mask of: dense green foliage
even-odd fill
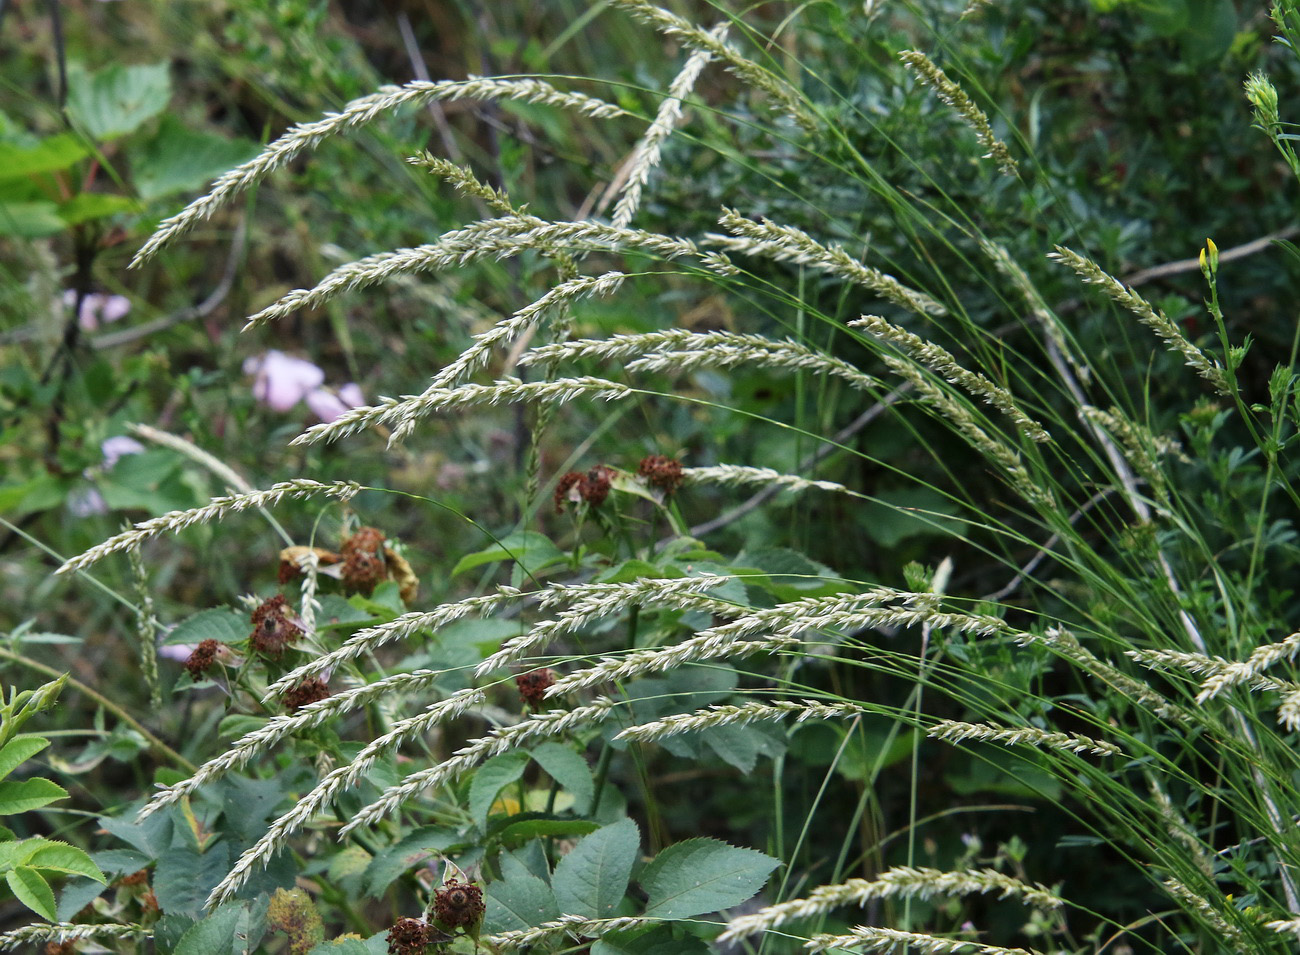
[[[742,6],[719,2],[329,4],[319,0],[142,6],[129,2],[8,8],[0,155],[0,574],[5,684],[32,687],[67,671],[61,708],[40,713],[41,736],[16,736],[15,696],[0,725],[8,942],[40,938],[127,953],[589,951],[610,955],[720,951],[1283,952],[1300,936],[1296,568],[1297,323],[1287,308],[1300,252],[1291,242],[1298,162],[1285,104],[1300,77],[1300,7],[1288,0],[1265,12],[1223,0],[880,0]]]

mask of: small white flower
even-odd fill
[[[274,410],[284,412],[290,410],[324,382],[324,373],[318,366],[304,359],[295,358],[277,350],[272,350],[261,356],[254,356],[245,360],[243,369],[246,374],[254,375],[253,392],[254,398],[266,404]]]

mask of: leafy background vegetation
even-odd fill
[[[1213,0],[668,5],[686,24],[719,25],[770,86],[708,64],[648,184],[634,227],[728,249],[738,273],[639,246],[552,242],[369,284],[239,334],[245,319],[341,266],[504,214],[486,185],[546,222],[609,221],[633,150],[696,42],[637,19],[635,3],[6,4],[0,152],[1,574],[6,685],[32,690],[68,673],[58,703],[0,752],[14,785],[67,799],[26,804],[4,789],[8,929],[42,919],[100,926],[83,951],[500,951],[563,915],[582,919],[531,941],[538,952],[799,951],[820,932],[831,950],[961,951],[960,943],[1057,951],[1287,951],[1296,934],[1293,632],[1295,363],[1292,128],[1242,93],[1248,75],[1296,89],[1295,10]],[[335,398],[418,394],[483,333],[573,276],[625,273],[616,293],[579,298],[497,354],[475,380],[598,375],[639,389],[622,401],[516,402],[431,417],[398,443],[391,420],[333,442],[289,445]],[[163,220],[264,144],[389,83],[472,76],[539,77],[621,107],[612,120],[509,97],[433,100],[327,139],[131,270],[127,264]],[[591,355],[518,365],[525,347],[668,330],[785,338],[882,381],[864,392],[820,372],[749,360],[684,371],[681,353],[646,373]],[[190,794],[184,780],[287,713],[284,676],[358,633],[500,590],[556,593],[429,622],[324,674],[333,693],[383,686],[354,710],[323,714]],[[631,669],[596,684],[615,714],[600,712],[591,687],[528,702],[512,677],[545,667],[565,676],[767,611],[752,637],[789,627],[799,643],[652,671]],[[907,354],[847,323],[878,312],[1006,388],[1053,436],[1045,451],[933,371],[898,379],[883,359]],[[288,500],[153,538],[69,575],[54,570],[132,523],[298,477],[360,484],[347,500]],[[714,241],[724,209],[801,230],[942,303],[946,315],[926,317],[797,254]],[[349,824],[403,779],[554,708],[586,716],[554,735],[523,736],[363,827]],[[1217,392],[1119,302],[1046,255],[1061,245],[1134,285],[1225,377]],[[711,707],[812,700],[839,711],[708,727],[650,742],[614,738],[627,728]],[[482,663],[567,605],[562,586],[648,587],[502,667]],[[899,58],[921,49],[988,115],[1019,171],[1003,176],[966,120]],[[696,468],[743,464],[841,485],[853,494],[691,482],[653,455]],[[338,769],[365,763],[216,904],[233,866]],[[791,608],[892,588],[900,615],[808,622]],[[930,738],[951,723],[1083,736],[1106,747]],[[735,920],[855,877],[858,890],[746,935]],[[367,746],[426,709],[468,703],[369,761]],[[478,176],[463,192],[408,158],[428,153]],[[280,593],[287,608],[260,611],[284,646],[257,645],[250,613]],[[319,547],[304,591],[287,547]],[[222,642],[210,669],[185,665],[205,639]],[[300,361],[280,396],[276,352]],[[689,599],[691,580],[709,572],[726,581]],[[953,423],[956,409],[977,420],[988,445]],[[858,924],[912,935],[845,939]],[[158,783],[177,798],[140,817]],[[361,526],[380,529],[384,545],[355,544]],[[1011,448],[1026,469],[1021,481],[995,448]]]

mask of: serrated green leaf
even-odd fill
[[[555,563],[566,561],[568,557],[546,536],[533,531],[519,531],[501,539],[500,543],[461,558],[452,571],[452,577],[485,564],[502,561],[515,561],[530,572],[535,573]]]
[[[531,751],[532,758],[558,783],[575,797],[575,810],[579,813],[585,812],[594,794],[594,781],[592,771],[583,756],[572,748],[556,742],[546,742]]]
[[[640,882],[649,895],[645,915],[668,919],[686,918],[716,911],[740,904],[757,893],[780,861],[755,850],[735,847],[711,838],[696,838],[677,843],[663,850],[641,871]]]
[[[17,900],[48,921],[55,921],[57,917],[55,900],[52,889],[38,871],[25,867],[19,867],[6,873],[6,881]]]
[[[24,734],[13,737],[0,751],[0,780],[5,779],[19,765],[49,746],[49,740],[39,736]]]
[[[5,872],[26,864],[31,855],[38,849],[42,841],[38,836],[22,840],[0,843],[0,872]]]
[[[633,819],[624,819],[606,826],[587,836],[557,863],[551,880],[556,901],[563,913],[580,915],[586,918],[611,918],[626,892],[629,878],[640,847],[640,833]]]
[[[252,627],[248,614],[228,607],[216,607],[201,611],[186,618],[177,624],[163,642],[168,645],[177,644],[196,644],[206,639],[213,639],[225,643],[236,643],[247,639],[251,635]]]
[[[387,929],[366,940],[352,939],[338,939],[321,943],[313,948],[307,955],[384,955],[388,952]]]
[[[188,129],[175,117],[168,115],[162,119],[157,133],[133,155],[133,180],[142,198],[150,200],[176,193],[200,188],[213,179],[247,160],[260,151],[260,146],[248,140],[233,140],[207,133]]]
[[[476,772],[470,787],[468,800],[471,817],[480,827],[485,824],[491,808],[503,788],[520,778],[528,762],[528,754],[520,752],[506,752],[486,761]]]
[[[109,140],[131,132],[166,108],[171,92],[168,65],[163,63],[148,65],[125,66],[115,63],[92,73],[74,64],[69,65],[67,114],[96,141]]]
[[[492,933],[529,928],[557,918],[560,913],[550,887],[536,876],[528,875],[505,880],[499,880],[490,884],[485,893],[486,910],[483,922],[483,932]]]
[[[0,816],[24,812],[44,806],[59,799],[67,797],[67,792],[60,786],[47,779],[37,777],[21,781],[10,781],[0,782]]]
[[[90,150],[72,134],[62,133],[42,139],[34,145],[26,147],[10,142],[0,142],[0,181],[19,179],[36,174],[67,169],[88,155]]]
[[[103,873],[86,852],[76,847],[57,841],[43,840],[43,844],[29,857],[27,864],[33,868],[73,875],[79,875],[103,883],[108,882]]]
[[[205,918],[192,926],[182,935],[174,951],[174,955],[223,955],[232,951],[235,935],[235,930],[244,905],[240,903],[231,903],[222,906]]]

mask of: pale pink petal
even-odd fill
[[[131,310],[130,300],[123,295],[101,296],[102,301],[100,314],[104,323],[116,322],[126,316]]]
[[[283,412],[289,410],[324,381],[324,372],[311,362],[273,350],[263,356],[257,369],[252,393],[256,399],[265,403],[274,410]]]
[[[324,423],[333,422],[345,411],[365,404],[365,399],[358,385],[350,382],[342,386],[335,392],[325,388],[317,388],[306,396],[305,401],[312,412]]]
[[[366,404],[366,399],[359,385],[353,382],[348,382],[338,389],[338,396],[343,403],[352,408],[360,407]]]
[[[112,469],[119,459],[126,455],[142,453],[145,449],[143,445],[131,437],[125,436],[115,436],[107,439],[101,443],[101,451],[104,457],[104,469]]]
[[[343,412],[347,410],[347,406],[333,393],[325,389],[317,389],[306,395],[305,402],[312,413],[324,423],[330,423],[337,419]]]

